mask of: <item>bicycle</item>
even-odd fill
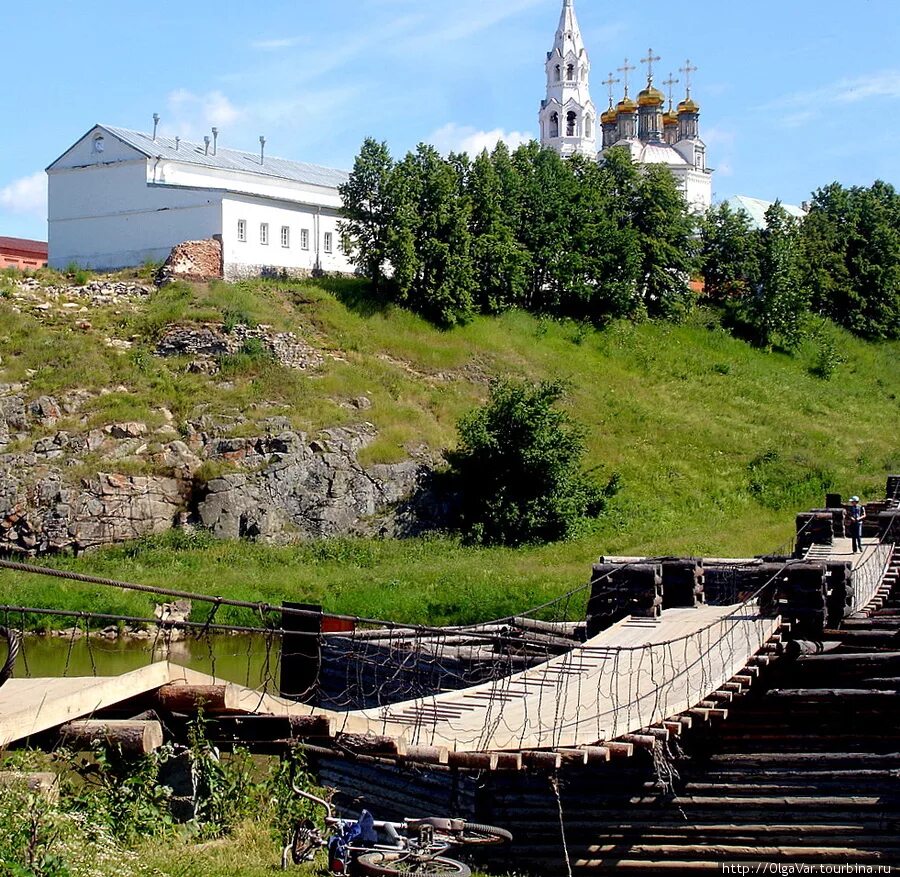
[[[287,870],[290,860],[296,865],[312,861],[320,850],[327,849],[329,873],[353,875],[357,877],[391,877],[395,875],[419,875],[423,877],[471,877],[471,869],[466,865],[443,855],[453,847],[504,843],[512,840],[511,833],[501,828],[455,819],[433,817],[396,822],[378,821],[367,810],[363,810],[359,820],[346,820],[336,817],[329,802],[297,787],[292,779],[291,786],[295,794],[325,809],[325,826],[334,832],[327,838],[311,819],[295,825],[290,842],[283,850],[282,869]]]

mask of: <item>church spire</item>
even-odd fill
[[[542,145],[553,148],[564,156],[580,153],[592,157],[596,156],[596,110],[591,99],[589,86],[590,62],[584,43],[575,11],[574,0],[564,0],[553,47],[547,55],[546,67],[547,79],[547,98],[542,102],[540,117]]]

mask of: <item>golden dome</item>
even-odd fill
[[[641,107],[649,106],[651,107],[662,106],[665,101],[665,95],[650,84],[647,88],[640,92],[638,98],[638,102]]]
[[[616,123],[617,117],[617,112],[615,108],[611,107],[601,115],[601,124],[612,124]]]
[[[631,113],[636,112],[637,106],[631,98],[626,96],[617,106],[616,109],[617,113]]]
[[[678,119],[677,115],[674,111],[670,110],[664,114],[663,121],[665,126],[678,126]]]
[[[687,98],[678,105],[678,113],[698,113],[700,109],[698,105],[690,98]]]

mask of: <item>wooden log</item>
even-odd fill
[[[897,693],[896,691],[882,689],[852,688],[832,688],[830,689],[774,689],[766,693],[766,697],[803,703],[818,704],[825,702],[852,700],[877,701],[884,698],[890,703],[894,703]]]
[[[618,741],[604,742],[603,747],[609,751],[611,758],[629,758],[633,756],[634,748],[634,743]]]
[[[497,771],[499,763],[499,755],[496,753],[484,753],[450,752],[448,756],[448,764],[450,767],[469,770],[482,770]]]
[[[670,733],[666,727],[656,726],[647,728],[641,729],[639,733],[643,735],[649,735],[663,742],[669,741]]]
[[[93,749],[97,744],[121,748],[122,754],[130,757],[138,757],[146,755],[161,747],[164,739],[161,722],[154,721],[99,720],[80,720],[67,723],[60,728],[60,739],[63,744],[78,751],[87,751]]]
[[[523,766],[523,759],[521,753],[500,752],[496,754],[498,758],[497,770],[520,771]]]
[[[553,771],[558,770],[562,764],[562,757],[559,752],[533,751],[524,751],[522,754],[522,760],[524,765],[529,768]]]
[[[338,743],[358,754],[373,755],[405,756],[408,752],[408,746],[404,740],[383,736],[366,736],[342,734],[338,736]]]
[[[657,737],[645,734],[628,734],[618,738],[623,742],[630,743],[636,748],[653,750]]]
[[[588,765],[588,753],[586,749],[582,748],[575,749],[561,749],[555,750],[561,759],[561,764],[568,766]]]
[[[168,712],[187,713],[194,713],[200,710],[210,713],[240,711],[240,702],[239,687],[230,684],[216,685],[195,685],[169,684],[161,687],[155,693],[154,698],[158,707]]]
[[[683,727],[681,723],[677,721],[667,721],[663,723],[665,729],[670,733],[675,736],[680,736],[683,730]]]
[[[851,669],[883,666],[884,664],[900,663],[900,652],[893,651],[862,654],[858,653],[846,654],[822,654],[802,656],[797,659],[797,665],[807,668],[837,669],[844,668]]]
[[[585,746],[584,749],[587,755],[587,763],[589,764],[610,762],[612,755],[608,746]]]
[[[449,751],[447,747],[421,746],[408,746],[406,753],[402,760],[414,763],[447,765],[449,761]]]
[[[281,716],[259,715],[239,715],[235,716],[219,716],[209,722],[208,735],[213,740],[228,739],[234,742],[260,742],[279,739],[296,739],[331,738],[335,736],[338,722],[337,718],[326,716]]]
[[[27,791],[44,799],[49,803],[54,804],[59,800],[59,779],[57,774],[50,772],[0,771],[0,787],[9,788],[19,788]]]

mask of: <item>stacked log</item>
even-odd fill
[[[618,621],[628,616],[656,618],[660,615],[663,602],[662,579],[662,567],[658,564],[632,564],[625,566],[614,564],[599,563],[593,566],[592,589],[587,611],[587,636],[591,638]]]
[[[811,514],[820,515],[829,515],[832,519],[832,534],[834,538],[844,538],[846,535],[846,515],[844,507],[839,504],[834,507],[829,507],[811,510]]]
[[[896,474],[893,475],[889,475],[887,479],[886,494],[887,499],[892,500],[900,500],[900,475]]]
[[[827,618],[827,593],[826,568],[824,564],[805,563],[789,566],[780,580],[777,597],[780,613],[785,620],[791,623],[793,631],[801,635],[818,636],[825,627]]]
[[[877,519],[878,525],[878,536],[885,542],[900,544],[900,510],[895,510],[889,511],[883,511],[879,514]]]
[[[796,543],[796,556],[802,556],[805,551],[814,545],[832,545],[834,537],[834,524],[833,515],[829,512],[814,511],[797,514],[796,521],[797,536]]]
[[[674,608],[690,608],[698,606],[705,601],[704,590],[704,574],[703,561],[699,559],[687,559],[683,560],[668,561],[662,562],[662,575],[663,609]]]
[[[827,619],[830,627],[836,627],[853,612],[853,599],[852,566],[850,562],[826,563],[827,595]]]

